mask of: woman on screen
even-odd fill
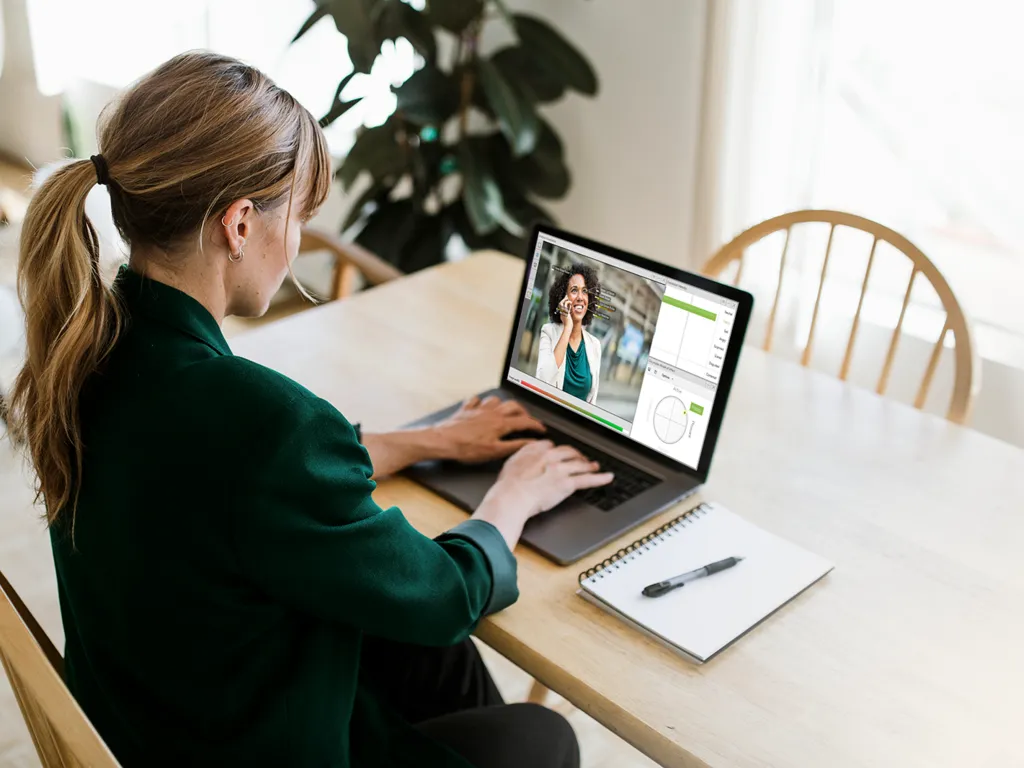
[[[599,292],[600,288],[595,269],[580,263],[573,263],[566,272],[560,274],[551,287],[548,298],[550,322],[541,327],[536,377],[541,380],[589,403],[595,403],[598,393],[601,356],[600,340],[585,330],[593,318],[592,300]]]

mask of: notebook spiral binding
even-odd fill
[[[616,569],[635,558],[641,553],[655,547],[667,536],[671,536],[689,524],[705,516],[710,510],[709,504],[703,502],[687,511],[643,537],[633,542],[599,564],[580,574],[578,579],[580,583],[592,577],[604,578],[604,570]]]

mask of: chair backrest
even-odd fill
[[[308,227],[303,227],[299,249],[299,253],[327,250],[335,256],[335,263],[330,300],[335,300],[347,297],[354,291],[357,275],[361,273],[367,284],[376,285],[403,276],[401,271],[378,256],[354,243],[346,243],[336,236]]]
[[[901,309],[876,386],[877,394],[885,394],[914,284],[919,275],[931,283],[945,310],[945,322],[933,348],[914,401],[914,407],[922,408],[926,400],[947,334],[952,333],[954,344],[955,378],[947,418],[957,423],[967,423],[981,382],[980,362],[969,323],[948,283],[933,262],[904,236],[874,221],[849,213],[826,210],[802,210],[778,216],[751,227],[728,243],[707,261],[702,270],[704,274],[717,279],[733,262],[739,262],[733,283],[739,284],[743,271],[744,255],[750,246],[775,232],[786,231],[774,300],[769,314],[763,349],[770,350],[792,232],[795,225],[806,223],[827,223],[830,228],[809,331],[801,356],[801,365],[810,364],[815,333],[836,227],[843,226],[869,233],[873,238],[857,305],[839,374],[844,381],[848,376],[865,296],[879,241],[886,242],[905,255],[912,262],[912,271],[903,299]]]
[[[0,662],[5,670],[44,768],[87,766],[91,768],[116,768],[119,764],[90,723],[63,682],[63,661],[59,653],[5,577],[0,572]]]

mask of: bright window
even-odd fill
[[[30,27],[39,89],[50,96],[61,92],[76,78],[116,88],[124,87],[169,58],[185,50],[206,48],[239,58],[265,71],[317,116],[327,112],[339,81],[352,70],[344,39],[330,19],[322,19],[294,47],[288,44],[315,6],[311,0],[182,0],[157,6],[137,0],[28,0]],[[364,101],[327,130],[333,152],[341,154],[352,144],[354,129],[363,123],[380,124],[395,108],[390,86],[404,81],[418,64],[411,45],[403,39],[386,44],[370,75],[353,78],[344,97],[365,96]]]
[[[1024,192],[1019,180],[1024,174],[1024,53],[1018,35],[1024,20],[1024,6],[1004,0],[982,0],[968,4],[940,2],[923,5],[917,0],[840,0],[835,3],[819,148],[811,189],[811,205],[851,210],[883,222],[904,234],[935,261],[976,326],[982,353],[1018,365],[1024,364],[1024,314],[1019,310],[1024,282]],[[907,280],[894,278],[885,283],[901,298]]]

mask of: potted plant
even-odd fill
[[[342,97],[346,86],[357,73],[368,73],[384,41],[405,37],[422,57],[424,65],[394,91],[398,106],[382,125],[363,128],[335,175],[346,192],[367,176],[367,187],[353,203],[341,228],[360,244],[405,271],[411,272],[444,260],[447,246],[457,236],[471,249],[491,248],[522,255],[530,228],[538,221],[554,221],[538,200],[562,198],[571,184],[561,139],[539,110],[572,90],[591,97],[598,92],[598,78],[588,60],[564,36],[538,17],[511,11],[503,0],[428,0],[421,11],[402,0],[322,0],[295,37],[297,41],[318,20],[329,17],[346,39],[354,70],[339,83],[332,105],[320,124],[328,126],[359,102]],[[481,51],[481,32],[491,23],[508,25],[515,42],[493,51]]]

